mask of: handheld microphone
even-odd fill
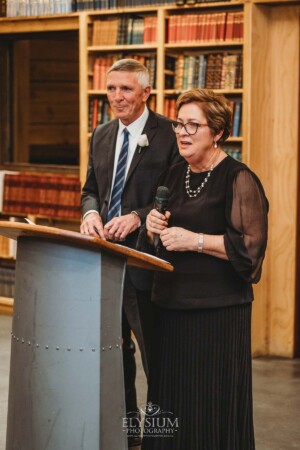
[[[156,210],[162,214],[166,213],[169,197],[169,190],[167,187],[163,186],[159,186],[156,193],[154,206]],[[160,239],[160,238],[159,234],[154,233],[154,245],[156,249],[159,243]]]

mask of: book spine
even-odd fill
[[[96,128],[98,121],[98,115],[99,101],[96,97],[92,102],[93,108],[92,120],[92,124],[91,131],[92,131]]]
[[[6,17],[7,9],[7,0],[0,0],[0,17]]]
[[[243,57],[241,53],[239,53],[237,59],[236,75],[235,82],[235,88],[242,88],[243,84]]]
[[[209,54],[207,59],[206,76],[205,83],[205,87],[208,89],[213,89],[214,80],[215,60],[215,55],[213,54]]]
[[[206,74],[207,60],[207,56],[203,54],[201,54],[199,58],[199,80],[198,87],[201,88],[205,88],[206,86]]]
[[[93,71],[93,89],[95,90],[99,89],[100,81],[100,58],[96,58],[94,62]]]
[[[133,42],[132,43],[133,26],[133,20],[134,20],[133,18],[129,18],[128,20],[127,33],[127,45],[131,45]]]
[[[234,13],[228,11],[226,19],[225,36],[225,41],[229,40],[233,40],[233,27],[234,17]]]
[[[189,60],[189,56],[184,56],[183,76],[182,85],[183,90],[186,90],[188,87],[188,78]]]
[[[0,267],[0,296],[11,298],[15,297],[14,296],[15,275],[15,269],[13,268]]]
[[[184,59],[184,55],[179,55],[176,62],[175,77],[175,89],[178,90],[182,90],[183,86],[183,77]]]
[[[241,125],[242,105],[241,101],[236,101],[234,107],[233,120],[232,135],[233,137],[237,137],[240,136]]]
[[[218,54],[217,53],[215,62],[214,81],[214,89],[219,89],[221,88],[222,76],[222,70],[223,56],[222,54]]]
[[[177,17],[173,15],[168,18],[167,33],[167,43],[173,44],[175,41],[175,17]]]

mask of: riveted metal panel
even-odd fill
[[[102,445],[102,417],[106,417],[105,405],[101,400],[101,392],[111,391],[115,414],[122,416],[124,408],[122,368],[122,354],[120,350],[113,352],[113,371],[120,373],[114,380],[115,384],[103,385],[101,363],[102,353],[101,332],[101,301],[103,280],[107,278],[103,270],[103,255],[98,252],[43,239],[25,237],[19,238],[16,271],[16,289],[12,336],[7,438],[7,450],[69,450],[126,449],[126,443],[121,426],[118,430],[110,428],[105,433],[114,437],[117,447]],[[113,295],[116,295],[117,317],[109,331],[109,342],[120,342],[120,303],[125,260],[120,260],[116,257],[109,257],[115,274],[111,281],[114,285]],[[106,427],[115,426],[115,420],[110,421],[104,420]]]

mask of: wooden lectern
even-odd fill
[[[49,227],[29,225],[21,223],[0,222],[0,234],[18,241],[17,253],[15,297],[12,336],[6,450],[127,450],[127,437],[122,420],[126,417],[125,408],[121,338],[121,316],[123,283],[126,264],[153,270],[172,270],[172,266],[158,259],[119,245],[81,234]]]

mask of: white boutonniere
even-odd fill
[[[142,148],[149,146],[149,142],[146,134],[142,134],[139,139],[138,142],[139,149],[138,152],[140,155]]]

